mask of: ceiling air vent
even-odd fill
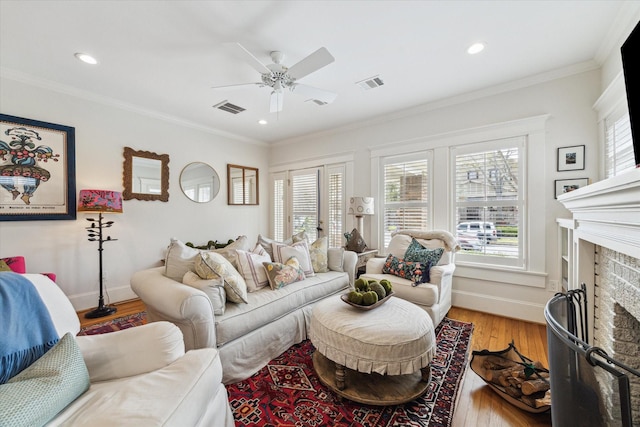
[[[317,105],[321,106],[328,105],[328,102],[325,102],[321,100],[315,99],[309,99],[305,102],[312,102],[316,104]]]
[[[243,108],[228,102],[229,101],[225,100],[213,106],[213,108],[216,108],[233,114],[237,114],[242,112],[246,110]]]
[[[355,83],[364,90],[368,90],[379,87],[385,84],[384,83],[384,82],[380,76],[378,75]]]

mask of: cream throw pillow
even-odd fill
[[[196,273],[189,271],[184,275],[182,282],[184,284],[203,291],[209,298],[212,304],[213,310],[215,315],[223,315],[225,310],[226,298],[226,292],[224,288],[224,279],[218,278],[209,280],[200,278]]]
[[[223,248],[211,250],[214,252],[218,253],[225,257],[236,269],[237,267],[237,257],[236,250],[250,251],[251,249],[247,236],[241,235],[243,236],[238,236],[236,240]]]
[[[224,279],[226,295],[228,300],[237,303],[247,303],[247,287],[244,280],[240,274],[227,259],[220,254],[215,252],[207,251],[209,252],[203,252],[196,258],[195,265],[195,271],[201,278],[210,280],[220,278]]]
[[[277,243],[272,243],[272,248],[275,262],[283,264],[292,257],[297,258],[304,273],[305,277],[311,277],[315,275],[312,264],[307,241],[300,241],[289,246]]]
[[[269,255],[261,245],[257,244],[253,251],[249,252],[241,250],[237,250],[237,255],[238,269],[244,278],[247,285],[248,292],[254,292],[264,287],[269,284],[267,274],[263,265],[264,262],[271,262],[271,259]]]
[[[309,251],[312,265],[314,273],[323,273],[329,271],[328,264],[328,237],[325,236],[318,239],[309,246]]]
[[[165,258],[165,276],[166,276],[176,281],[180,282],[187,271],[194,271],[194,265],[196,258],[200,251],[185,245],[184,243],[177,239],[172,238],[167,250]]]

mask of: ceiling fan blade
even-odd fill
[[[235,42],[236,43],[223,43],[233,55],[238,59],[245,62],[257,71],[262,74],[267,73],[268,75],[271,71],[260,61],[250,52],[239,43]]]
[[[337,98],[337,94],[332,92],[320,89],[310,86],[302,84],[295,84],[290,87],[291,92],[301,95],[309,99],[313,99],[321,101],[327,104],[331,103]]]
[[[249,86],[262,86],[265,84],[261,82],[253,82],[251,83],[244,83],[228,85],[217,86],[213,86],[210,88],[215,89],[237,89]]]
[[[335,58],[330,54],[326,48],[322,47],[297,63],[289,68],[287,73],[294,79],[299,79],[318,70],[319,69],[335,61]]]
[[[270,111],[271,113],[278,112],[282,111],[283,107],[283,92],[281,91],[274,91],[271,93],[270,104]]]

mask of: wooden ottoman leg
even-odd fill
[[[427,365],[426,367],[421,368],[422,380],[423,381],[429,383],[431,374],[430,365]]]
[[[336,371],[335,375],[336,383],[336,387],[340,390],[344,390],[345,386],[345,366],[340,364],[336,363]]]

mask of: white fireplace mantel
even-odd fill
[[[635,169],[628,172],[587,186],[560,196],[557,198],[572,213],[576,237],[600,245],[636,258],[640,258],[640,169]]]

